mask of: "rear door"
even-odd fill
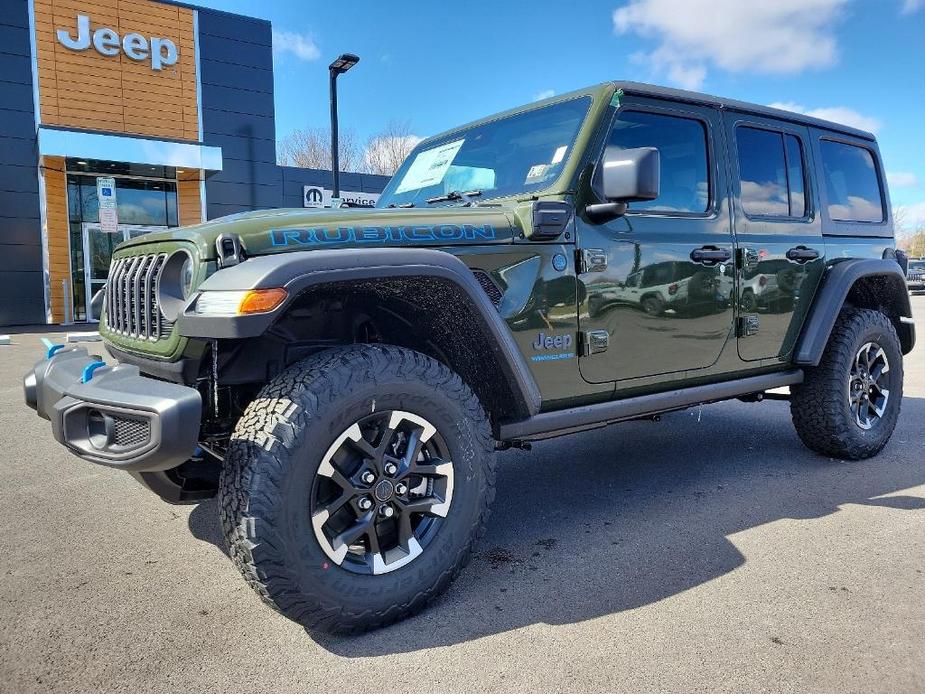
[[[812,178],[812,148],[808,129],[794,124],[727,111],[725,117],[730,156],[729,163],[734,202],[733,210],[737,252],[737,319],[738,353],[746,361],[773,358],[786,359],[791,353],[825,267],[825,253],[817,194]]]

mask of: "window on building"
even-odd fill
[[[138,179],[116,178],[116,187],[118,223],[151,226],[177,226],[176,183],[168,181],[157,181]],[[73,176],[79,180],[81,217],[84,222],[99,222],[99,211],[95,176]]]
[[[695,119],[645,112],[625,111],[620,114],[609,135],[608,145],[626,149],[641,147],[656,147],[660,154],[660,194],[656,200],[630,203],[631,211],[646,211],[692,213],[703,213],[709,208],[710,186],[709,181],[706,131],[702,122]]]
[[[828,212],[831,219],[837,221],[862,222],[882,222],[884,218],[884,206],[875,163],[872,153],[866,148],[823,139],[820,144],[828,201]]]
[[[740,200],[746,214],[754,216],[773,216],[801,218],[806,214],[805,188],[803,160],[800,140],[793,135],[750,127],[737,127],[736,134],[740,183]]]

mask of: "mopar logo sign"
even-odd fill
[[[312,208],[331,207],[332,190],[320,186],[304,185],[303,190],[303,207]],[[376,193],[368,193],[342,190],[340,194],[343,203],[350,207],[373,207],[380,196]]]

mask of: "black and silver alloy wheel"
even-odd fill
[[[880,311],[850,307],[842,310],[833,328],[826,348],[818,365],[804,367],[804,382],[791,388],[791,412],[798,436],[812,450],[834,458],[856,460],[873,456],[885,446],[894,430],[901,408],[903,388],[903,362],[902,347],[891,319]]]
[[[889,361],[883,348],[875,342],[867,342],[857,352],[850,374],[848,395],[850,406],[858,426],[866,430],[870,429],[884,416],[890,395],[888,386]]]
[[[398,410],[370,414],[340,434],[324,455],[317,472],[312,495],[311,511],[314,534],[326,556],[335,564],[355,573],[384,574],[406,565],[418,557],[437,533],[450,508],[454,483],[453,467],[446,445],[431,422],[415,414]]]
[[[231,558],[263,600],[282,613],[309,628],[341,633],[360,631],[387,624],[417,612],[450,584],[471,556],[474,543],[483,531],[494,489],[494,445],[490,422],[479,400],[459,375],[435,359],[410,349],[388,345],[356,344],[328,349],[297,362],[274,377],[250,403],[234,429],[220,480],[221,518]]]

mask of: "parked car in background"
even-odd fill
[[[912,291],[921,291],[925,290],[925,258],[917,258],[908,260],[908,268],[906,274],[908,290]]]

